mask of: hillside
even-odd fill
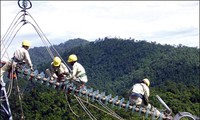
[[[152,104],[159,108],[163,107],[158,102],[155,97],[156,94],[160,95],[163,99],[169,106],[173,110],[175,115],[179,111],[186,111],[196,115],[200,116],[199,109],[200,109],[199,70],[199,49],[182,46],[178,46],[162,45],[154,43],[151,43],[144,41],[127,40],[114,38],[104,38],[106,39],[97,40],[93,42],[89,42],[81,39],[79,41],[73,40],[66,42],[56,46],[64,60],[72,53],[77,54],[80,63],[85,67],[88,77],[89,81],[86,85],[95,89],[99,89],[100,91],[104,91],[108,94],[118,95],[125,98],[127,101],[127,92],[131,87],[132,85],[145,77],[149,78],[151,81],[150,90],[151,88],[151,95],[150,100]],[[63,97],[59,98],[50,96],[53,94],[56,96],[54,92],[45,92],[45,90],[41,90],[41,87],[36,87],[36,89],[30,93],[35,96],[33,98],[28,94],[24,101],[28,101],[33,100],[33,104],[37,103],[41,106],[48,106],[43,103],[39,99],[44,99],[48,101],[57,101],[59,105],[65,104]],[[35,58],[33,54],[37,55],[41,48],[33,48],[31,53],[31,57],[33,61],[33,64],[38,63],[37,69],[41,70],[45,70],[49,65],[50,60],[44,58],[43,52],[38,55],[42,58],[36,57]],[[41,114],[41,111],[37,111],[37,109],[31,107],[31,105],[26,105],[28,113],[31,113],[30,109],[34,109],[37,114]],[[53,107],[60,110],[59,114],[63,115],[62,111],[60,107],[55,105]],[[47,112],[45,107],[42,112]],[[47,113],[51,115],[56,111],[52,111],[52,113]],[[129,116],[128,114],[123,116]],[[45,55],[48,56],[47,52]],[[71,47],[69,42],[71,42]],[[35,91],[40,91],[39,93]],[[30,116],[34,116],[30,114]],[[46,117],[47,119],[50,117]]]
[[[106,39],[99,41],[92,42],[84,46],[73,48],[69,51],[64,52],[63,56],[67,56],[72,53],[78,54],[79,58],[79,62],[84,65],[88,73],[90,79],[90,83],[93,84],[99,88],[104,88],[108,85],[106,82],[111,81],[115,83],[123,82],[132,83],[145,77],[148,77],[152,81],[151,87],[156,86],[160,84],[164,81],[171,80],[175,82],[181,82],[185,84],[199,85],[199,49],[195,48],[184,47],[184,46],[175,47],[168,45],[162,45],[154,43],[149,43],[144,41],[140,41],[117,39]],[[116,90],[116,86],[114,84],[115,88]]]

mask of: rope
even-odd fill
[[[7,94],[6,92],[8,99],[10,95],[12,90],[12,83],[10,81],[8,88],[9,89],[5,91],[7,91]],[[6,101],[5,97],[3,96],[1,96],[0,99],[0,101]]]
[[[13,85],[14,80],[13,77],[12,78],[10,81],[7,93],[8,98],[9,98],[11,93],[12,93]],[[14,61],[12,59],[11,65],[12,73],[11,74],[13,75],[14,74],[14,70],[16,70],[16,68],[14,68]]]
[[[7,94],[8,98],[9,98],[12,92],[13,86],[13,80],[11,80],[8,87]]]
[[[107,111],[109,111],[112,116],[115,117],[120,120],[125,120],[122,118],[112,110],[100,101],[95,100],[99,103],[99,104],[103,106]]]
[[[89,116],[91,120],[97,120],[90,112],[85,106],[81,100],[78,96],[74,95],[74,96],[83,109],[88,115]]]
[[[69,103],[69,101],[67,95],[65,93],[65,99],[66,97],[67,104],[70,109],[70,110],[76,117],[80,117],[76,114],[75,113],[72,109]]]
[[[92,104],[87,101],[84,100],[79,97],[79,98],[81,101],[86,103],[99,110],[105,113],[114,117],[115,118],[119,119],[120,120],[125,120],[122,118],[114,112],[112,110],[112,113],[109,109],[108,111],[110,112],[108,112]]]
[[[17,85],[16,83],[17,87],[18,96],[20,105],[21,112],[23,114],[21,115],[21,119],[24,119],[25,118],[24,115],[22,104],[22,102],[19,88],[17,78],[16,81]]]

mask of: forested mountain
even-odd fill
[[[77,54],[81,63],[85,66],[88,73],[89,79],[90,77],[90,82],[99,88],[104,88],[108,85],[106,81],[112,81],[115,85],[114,92],[116,89],[116,84],[122,82],[132,83],[145,77],[151,78],[151,86],[158,85],[164,81],[171,80],[175,82],[182,82],[186,84],[199,85],[199,49],[195,48],[191,48],[182,46],[176,47],[165,45],[165,46],[153,43],[149,43],[144,41],[140,41],[117,39],[106,39],[101,41],[92,42],[84,46],[74,48],[69,51],[66,51],[63,56],[67,56],[72,53]]]
[[[150,100],[152,104],[159,108],[163,106],[156,100],[155,95],[160,95],[173,111],[175,114],[179,111],[186,111],[196,115],[200,116],[199,110],[200,108],[199,71],[200,67],[199,56],[199,49],[180,45],[178,46],[164,45],[158,44],[154,42],[150,43],[145,41],[137,41],[133,39],[128,39],[128,40],[117,38],[103,38],[105,39],[100,39],[93,42],[89,42],[85,40],[77,39],[79,40],[70,40],[55,46],[58,51],[66,62],[68,56],[73,53],[77,55],[80,63],[85,67],[89,80],[86,86],[104,91],[108,94],[119,95],[117,96],[124,97],[127,101],[127,92],[133,84],[144,78],[149,78],[151,82],[150,89],[151,95]],[[36,118],[36,114],[39,116],[44,113],[50,115],[56,119],[54,112],[59,112],[60,116],[69,115],[73,115],[68,112],[66,114],[66,108],[60,107],[66,104],[65,100],[63,96],[55,97],[55,91],[43,90],[39,87],[33,91],[24,98],[24,101],[30,101],[32,102],[26,105],[26,112],[28,112],[28,116],[32,118]],[[30,50],[31,57],[34,65],[41,71],[45,70],[49,65],[51,60],[43,46],[39,48],[34,48]],[[52,106],[59,110],[57,111],[50,110],[48,114],[47,112],[49,108],[43,108],[49,106],[45,101],[51,102],[52,104],[56,101],[58,104]],[[35,104],[36,101],[44,111],[33,108],[31,104]],[[127,119],[131,119],[131,114],[127,114],[120,112]],[[31,116],[31,110],[34,110],[35,114]],[[46,119],[50,119],[48,116]],[[69,119],[74,117],[68,117]]]

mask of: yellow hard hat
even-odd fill
[[[77,56],[75,54],[71,54],[68,58],[68,62],[71,63],[69,62],[74,62],[78,60]]]
[[[143,82],[147,84],[147,86],[150,86],[150,81],[146,78],[142,80]]]
[[[26,46],[30,47],[30,42],[26,40],[25,39],[22,43],[22,46]]]
[[[58,57],[54,57],[53,64],[55,66],[59,66],[61,63],[61,59]]]

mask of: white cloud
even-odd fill
[[[27,10],[32,16],[40,27],[41,29],[52,44],[57,44],[65,40],[75,38],[82,38],[88,40],[94,40],[99,38],[103,38],[107,36],[115,37],[128,38],[130,37],[139,40],[156,41],[157,43],[166,44],[176,45],[180,44],[192,47],[199,47],[199,1],[31,1],[33,5],[31,9]],[[21,10],[18,6],[17,2],[11,1],[1,1],[1,37],[3,36],[17,13]],[[35,31],[31,25],[24,25],[27,26],[23,28],[14,43],[20,42],[24,39],[28,39],[33,42],[33,46],[40,46],[42,42]],[[31,20],[27,16],[26,19]]]

